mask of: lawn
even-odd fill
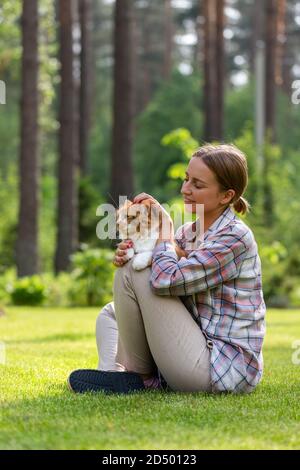
[[[1,380],[0,385],[0,449],[300,449],[300,365],[293,364],[292,356],[295,351],[292,347],[293,342],[300,339],[300,311],[267,310],[267,335],[264,347],[265,369],[263,380],[254,393],[244,396],[231,395],[213,396],[198,394],[151,392],[127,396],[87,395],[74,395],[66,388],[66,378],[69,372],[76,368],[94,368],[97,363],[94,329],[97,309],[77,309],[8,308],[7,315],[0,318],[0,340],[6,344],[6,365],[0,365]]]

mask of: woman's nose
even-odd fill
[[[185,195],[183,194],[189,195],[191,194],[191,190],[188,188],[186,184],[185,183],[182,187],[181,192],[181,194]]]

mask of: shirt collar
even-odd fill
[[[236,219],[236,216],[231,206],[228,206],[216,220],[212,224],[204,233],[203,236],[204,242],[208,237],[209,235],[216,231],[220,230],[227,225],[232,221]],[[190,241],[194,240],[200,232],[200,220],[199,218],[194,222],[193,222],[187,230],[186,235],[186,239]]]

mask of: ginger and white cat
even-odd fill
[[[134,258],[132,262],[132,267],[137,271],[142,270],[151,265],[152,259],[152,253],[159,235],[161,224],[160,209],[149,199],[145,199],[140,204],[135,204],[129,200],[126,200],[125,204],[118,209],[116,223],[119,234],[119,238],[123,240],[127,239],[131,239],[134,247],[127,250],[127,260]]]

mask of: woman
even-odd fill
[[[244,154],[233,145],[206,145],[197,150],[189,162],[181,191],[187,209],[195,212],[198,204],[204,205],[204,237],[201,244],[193,248],[189,245],[196,223],[189,223],[179,228],[175,236],[171,229],[169,237],[158,239],[153,253],[152,266],[140,272],[133,271],[130,261],[126,262],[126,250],[130,245],[130,241],[122,242],[117,250],[114,263],[120,268],[116,271],[114,282],[114,301],[104,307],[97,320],[97,342],[100,360],[98,370],[77,370],[69,376],[69,386],[73,391],[84,392],[89,390],[127,393],[132,391],[159,388],[166,382],[171,390],[187,392],[251,392],[261,380],[263,367],[262,346],[265,330],[265,308],[261,280],[261,266],[256,243],[251,229],[235,215],[234,211],[244,214],[249,210],[249,204],[242,196],[248,184],[247,163]],[[142,193],[132,201],[136,203],[152,196]]]

